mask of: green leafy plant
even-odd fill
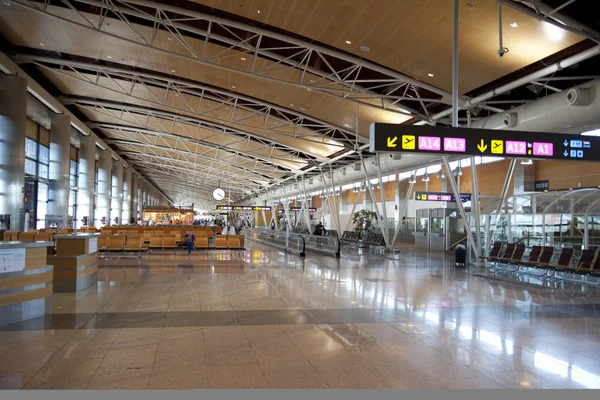
[[[372,232],[375,227],[374,222],[378,221],[376,212],[364,210],[354,213],[353,218],[354,227],[354,231],[360,232],[361,237]]]

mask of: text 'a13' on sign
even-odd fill
[[[451,193],[435,192],[415,192],[415,200],[420,201],[431,201],[452,202],[456,202],[455,196]],[[461,202],[467,202],[471,201],[471,193],[460,193]]]
[[[590,161],[600,161],[600,138],[587,136],[552,133],[458,128],[425,125],[421,126],[379,123],[373,123],[370,127],[370,152],[377,152],[426,153],[436,154],[503,157],[508,158],[521,158]]]

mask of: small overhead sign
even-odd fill
[[[422,126],[378,123],[373,123],[370,127],[370,152],[393,152],[480,156],[492,156],[510,158],[550,159],[559,160],[590,161],[600,161],[600,138],[586,136],[536,132],[529,132],[506,130],[494,130],[430,126],[426,125]]]
[[[269,206],[249,206],[227,205],[217,205],[215,210],[224,211],[271,211],[271,207]]]
[[[302,207],[290,207],[290,211],[302,211]],[[317,210],[317,209],[313,207],[309,207],[307,208],[308,212],[316,212]]]
[[[435,192],[415,192],[415,200],[420,201],[437,201],[452,202],[456,202],[455,196],[451,193]],[[465,193],[461,193],[460,196],[462,202],[467,202],[471,201],[471,194]]]

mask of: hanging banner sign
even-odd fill
[[[370,127],[370,152],[426,153],[431,154],[506,157],[511,158],[549,159],[560,160],[587,161],[600,161],[600,138],[587,136],[552,133],[514,131],[510,130],[494,130],[430,126],[426,125],[422,126],[379,123],[372,123]]]
[[[456,202],[454,195],[450,193],[436,192],[415,192],[415,200],[420,201],[437,201],[452,202]],[[462,202],[467,202],[471,201],[471,194],[461,193],[460,196]]]
[[[234,206],[228,205],[217,205],[215,210],[224,211],[271,211],[271,207],[269,206],[244,206],[232,205]]]

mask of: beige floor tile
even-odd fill
[[[250,346],[246,345],[240,346],[214,347],[206,347],[206,364],[210,366],[225,365],[240,365],[257,364],[257,360]]]
[[[208,376],[206,368],[193,368],[188,365],[182,365],[181,367],[165,369],[153,369],[152,375],[149,382],[148,389],[158,390],[177,390],[200,389],[208,388]]]
[[[109,344],[103,344],[91,343],[87,341],[70,341],[58,352],[54,358],[63,359],[103,359],[111,348]]]
[[[240,389],[247,389],[270,388],[259,366],[257,365],[229,365],[227,366],[208,366],[208,371],[209,387],[215,389],[221,388]]]
[[[110,350],[105,356],[101,365],[101,368],[127,369],[131,368],[142,369],[151,369],[154,363],[156,352],[155,350],[120,349],[116,350]]]
[[[36,372],[44,366],[58,351],[58,349],[54,350],[39,350],[35,351],[31,350],[27,351],[27,349],[19,346],[19,347],[12,350],[7,353],[0,358],[0,372]]]
[[[104,368],[99,368],[96,372],[87,386],[86,389],[93,390],[123,390],[146,389],[150,380],[152,369],[126,369]]]
[[[56,389],[66,390],[85,389],[90,380],[97,370],[102,360],[98,359],[68,360],[53,360],[49,364],[37,373],[25,387],[24,389],[41,389],[45,390]]]
[[[316,371],[309,372],[303,371],[296,372],[265,372],[265,377],[269,385],[273,389],[328,389],[329,387]]]
[[[98,344],[111,344],[119,335],[122,329],[82,329],[75,334],[71,340],[72,341],[84,341],[93,343]]]
[[[182,353],[157,353],[154,363],[154,371],[160,370],[161,371],[165,371],[171,369],[175,369],[175,370],[188,368],[193,369],[199,369],[206,368],[206,358],[204,354]]]
[[[0,372],[0,390],[10,390],[21,389],[32,379],[36,372]]]

